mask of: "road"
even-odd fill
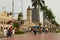
[[[33,33],[27,33],[29,34],[18,35],[14,35],[16,36],[10,39],[11,38],[4,38],[0,39],[1,40],[60,40],[60,33],[46,33],[38,34],[38,32],[35,36]]]

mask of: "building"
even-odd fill
[[[53,24],[47,19],[45,19],[44,22],[45,27],[52,28],[57,26]]]
[[[1,11],[0,14],[0,27],[7,27],[12,25],[10,24],[12,21],[12,14],[7,12],[8,11],[3,10],[5,11]]]
[[[27,28],[34,26],[37,26],[37,24],[33,22],[37,21],[35,20],[35,16],[36,16],[36,20],[38,17],[35,15],[32,14],[34,14],[34,10],[32,13],[32,8],[29,7],[31,6],[28,6],[27,11],[27,19],[25,21],[24,19],[24,23],[22,27]],[[35,11],[36,11],[36,10],[35,9]]]
[[[39,22],[40,22],[39,11],[37,8],[33,8],[32,11],[32,22],[36,22],[34,21]]]
[[[27,11],[27,21],[30,23],[32,23],[32,8],[31,10],[30,6],[28,6]]]

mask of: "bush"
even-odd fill
[[[58,33],[60,33],[60,30],[58,30]]]
[[[21,31],[17,31],[19,32],[15,32],[15,34],[25,34],[25,32]]]

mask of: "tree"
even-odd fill
[[[43,25],[45,28],[45,20],[47,16],[47,13],[46,13],[48,9],[47,6],[43,6],[41,9],[43,12]]]
[[[46,7],[48,6],[44,6],[42,7],[43,13],[43,24],[45,27],[45,23],[44,20],[47,19],[51,22],[53,20],[55,20],[55,16],[53,15],[51,10]]]
[[[20,26],[21,24],[23,15],[21,14],[23,13],[19,13],[18,15],[18,19],[17,19],[19,23]]]
[[[31,0],[32,2],[32,7],[33,5],[35,9],[36,8],[38,7],[39,10],[39,7],[41,7],[45,5],[45,1],[43,0]]]
[[[42,7],[45,5],[45,1],[43,0],[30,0],[32,1],[32,5],[36,10],[37,8],[39,13],[41,9],[42,11]],[[39,16],[40,16],[40,15],[39,14]]]
[[[43,24],[40,22],[38,22],[38,25],[41,26]]]
[[[17,28],[16,29],[16,31],[19,31],[20,26],[18,22],[13,22],[13,27]]]
[[[19,13],[18,16],[18,21],[20,21],[21,20],[23,16],[22,13]]]
[[[54,20],[52,20],[52,24],[53,24],[58,27],[60,25]]]
[[[45,1],[43,0],[30,0],[32,1],[32,5],[34,8],[38,8],[38,10],[42,9],[40,10],[43,11],[43,18],[45,18],[49,20],[51,23],[53,19],[54,20],[55,20],[55,16],[53,15],[51,10],[47,8],[46,4],[45,6]],[[56,26],[57,25],[59,24],[55,22]]]
[[[47,9],[44,13],[45,18],[46,18],[50,21],[54,20],[55,18],[55,16],[53,15],[51,10]]]
[[[47,19],[51,20],[50,21],[54,19],[55,19],[54,15],[53,15],[51,10],[48,10],[48,15]]]
[[[13,25],[16,29],[16,31],[19,31],[20,25],[21,27],[22,17],[22,13],[19,13],[18,15],[17,22],[13,22]]]

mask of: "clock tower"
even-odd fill
[[[32,23],[32,8],[31,10],[30,6],[28,6],[27,11],[27,21],[30,23]]]

